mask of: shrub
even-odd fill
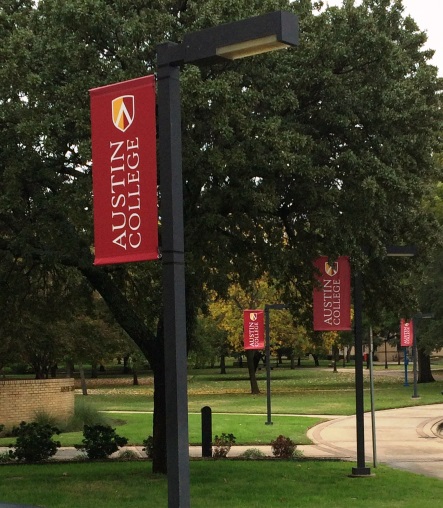
[[[153,457],[153,438],[152,436],[148,436],[142,443],[144,447],[143,450],[146,454],[149,459],[152,459]]]
[[[14,461],[15,459],[11,456],[9,452],[1,452],[0,455],[0,464],[3,463],[9,463]]]
[[[133,451],[128,449],[120,452],[118,456],[118,459],[124,461],[130,461],[139,459],[139,455]]]
[[[118,436],[113,428],[108,425],[85,425],[83,433],[83,445],[76,446],[77,449],[85,450],[89,459],[102,459],[106,458],[118,450],[118,448],[127,444],[128,440],[124,437]]]
[[[221,436],[216,435],[214,439],[213,446],[213,458],[225,458],[229,452],[231,446],[235,443],[236,439],[234,435],[230,434],[222,433]]]
[[[58,429],[48,424],[40,424],[36,422],[29,423],[21,422],[19,427],[13,427],[13,435],[17,437],[14,451],[9,451],[10,458],[15,458],[29,462],[39,462],[47,459],[54,455],[60,446],[60,442],[51,440],[54,434],[61,434]]]
[[[239,454],[239,458],[247,460],[255,460],[262,459],[266,458],[266,454],[259,449],[257,448],[252,448],[245,450],[240,456]]]
[[[282,435],[280,435],[273,441],[271,441],[272,452],[275,457],[288,459],[294,457],[296,446],[295,442],[289,438]]]
[[[103,414],[99,412],[92,406],[83,400],[83,398],[76,402],[74,411],[74,415],[71,417],[66,426],[66,431],[71,432],[83,430],[84,426],[87,425],[91,426],[96,425],[108,425],[108,418]]]
[[[43,426],[43,425],[47,425],[53,427],[55,427],[60,430],[63,430],[62,425],[63,427],[63,422],[58,418],[42,410],[41,410],[34,412],[34,417],[33,422]]]

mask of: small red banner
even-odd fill
[[[158,259],[158,230],[155,96],[155,78],[151,75],[90,90],[91,109],[93,175],[95,261],[96,265],[141,261]]]
[[[314,330],[319,331],[336,331],[351,330],[351,283],[350,285],[351,277],[349,257],[345,256],[339,257],[336,262],[329,264],[328,257],[322,256],[315,261],[314,265],[320,274],[316,274],[319,285],[313,288],[313,296]]]
[[[264,332],[264,310],[244,310],[243,316],[244,316],[244,350],[253,349],[262,349],[265,347]]]
[[[413,331],[413,322],[412,320],[408,322],[404,319],[401,319],[400,326],[400,343],[401,347],[409,347],[413,345],[414,338]]]

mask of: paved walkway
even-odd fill
[[[438,425],[443,422],[443,404],[438,404],[380,411],[375,412],[376,459],[378,463],[384,463],[396,468],[443,479],[443,435],[438,434]],[[356,462],[356,416],[333,416],[319,415],[331,419],[308,430],[308,436],[314,444],[310,445],[300,445],[296,448],[307,458],[336,458]],[[365,452],[367,464],[373,469],[373,449],[371,413],[365,413]],[[57,452],[55,459],[66,460],[76,457],[81,453],[73,448],[60,448]],[[230,449],[229,457],[234,457],[255,446],[235,446]],[[141,446],[124,448],[141,457],[146,457]],[[190,457],[201,457],[201,446],[190,446]],[[271,446],[256,446],[267,455],[272,456]],[[8,449],[0,448],[0,454]]]
[[[443,479],[443,435],[439,435],[438,430],[439,423],[443,423],[443,404],[430,405],[379,411],[375,412],[375,430],[376,456],[377,462],[387,464],[393,467]],[[356,421],[354,416],[332,420],[318,425],[308,431],[308,437],[315,443],[315,447],[327,454],[345,459],[356,460]],[[365,413],[365,454],[368,465],[373,464],[373,450],[371,413]]]

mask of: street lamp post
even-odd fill
[[[355,379],[356,401],[356,441],[357,467],[352,468],[352,472],[351,476],[360,477],[370,476],[370,469],[365,464],[365,448],[364,425],[364,392],[363,369],[363,359],[362,355],[363,347],[363,328],[362,317],[363,295],[363,284],[361,271],[357,270],[354,276],[354,322],[355,344]],[[390,246],[386,248],[387,253],[387,257],[410,257],[414,256],[416,252],[416,248],[412,246]]]
[[[272,425],[273,423],[271,417],[271,378],[270,355],[270,323],[269,310],[283,310],[288,307],[284,304],[265,304],[265,336],[266,358],[266,367],[267,389],[267,421],[264,423],[267,425]]]
[[[364,425],[364,391],[363,368],[363,359],[362,355],[363,343],[362,303],[363,298],[362,289],[362,276],[360,271],[357,271],[354,276],[354,320],[355,342],[355,378],[356,400],[356,435],[357,457],[357,467],[352,468],[352,476],[366,476],[370,475],[370,468],[366,467],[365,462],[365,448]]]
[[[185,271],[183,209],[180,87],[180,66],[188,63],[199,64],[230,60],[262,53],[298,44],[298,17],[288,12],[279,11],[203,30],[185,35],[181,44],[167,42],[157,46],[158,82],[158,116],[162,241],[164,326],[165,376],[167,461],[168,477],[168,507],[173,508],[188,508],[190,504],[189,471],[189,449],[187,403],[187,366],[185,300]]]

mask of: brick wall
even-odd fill
[[[66,421],[74,412],[74,379],[68,378],[60,379],[30,380],[0,380],[0,424],[4,424],[8,428],[18,424],[22,421],[30,422],[34,420],[35,413],[39,411],[43,411],[58,418]]]

